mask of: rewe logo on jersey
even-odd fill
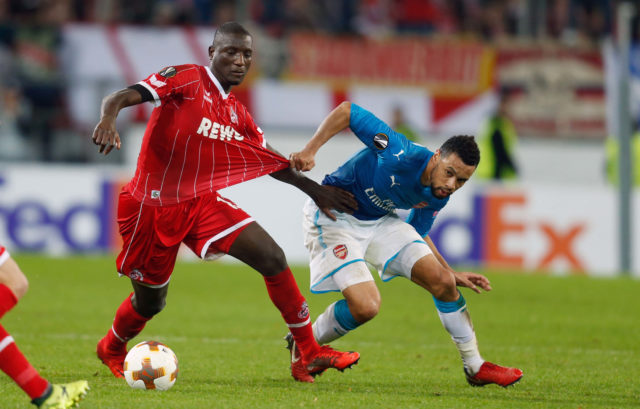
[[[222,125],[216,122],[212,122],[209,118],[203,117],[199,127],[197,133],[214,140],[219,138],[221,141],[230,140],[233,138],[239,141],[243,141],[244,136],[237,132],[233,127],[229,126]]]

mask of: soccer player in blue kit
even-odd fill
[[[506,387],[520,380],[523,374],[520,369],[499,366],[483,360],[480,354],[466,302],[456,286],[467,287],[478,293],[491,290],[489,280],[481,274],[454,271],[443,258],[428,235],[437,213],[446,205],[451,194],[464,185],[473,174],[480,160],[479,151],[473,136],[453,136],[434,152],[409,141],[371,113],[356,104],[344,101],[327,116],[301,152],[291,154],[290,162],[297,170],[308,171],[315,165],[314,156],[321,146],[338,133],[348,128],[367,146],[323,180],[323,184],[335,186],[350,192],[356,197],[358,208],[352,215],[334,212],[337,220],[333,221],[320,211],[312,201],[305,203],[303,228],[306,246],[310,253],[311,291],[315,293],[341,291],[344,298],[332,304],[313,323],[314,336],[321,345],[343,336],[376,316],[380,305],[380,294],[366,263],[375,266],[383,282],[399,276],[409,279],[432,294],[441,321],[459,350],[468,383],[474,387],[493,383]],[[397,215],[396,209],[411,209],[406,221]],[[296,345],[287,335],[294,362],[297,357]]]

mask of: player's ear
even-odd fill
[[[208,48],[208,52],[209,58],[211,61],[213,58],[214,53],[215,49],[214,45],[210,45]]]

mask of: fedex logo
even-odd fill
[[[244,136],[237,132],[233,127],[229,126],[222,125],[217,122],[212,122],[209,118],[203,117],[199,127],[196,133],[215,140],[219,137],[221,141],[230,140],[233,138],[239,141],[243,141]]]
[[[473,196],[471,211],[468,217],[450,216],[437,220],[429,235],[443,255],[451,264],[470,265],[484,265],[488,267],[499,267],[540,270],[549,270],[554,263],[561,263],[573,272],[582,272],[586,270],[583,258],[577,251],[577,246],[587,229],[587,221],[576,221],[561,227],[546,219],[533,220],[529,215],[521,215],[527,212],[528,201],[525,194],[519,193],[484,194],[480,193]],[[467,236],[469,244],[463,252],[456,253],[452,246],[447,247],[446,236],[455,230],[458,234],[462,231]],[[508,217],[515,215],[522,214],[517,217]]]
[[[0,174],[0,199],[14,199],[12,202],[0,200],[0,236],[5,245],[12,250],[20,251],[77,252],[101,252],[110,251],[118,246],[119,240],[115,218],[115,211],[120,184],[104,180],[97,186],[95,195],[90,199],[84,200],[72,197],[57,206],[52,204],[46,197],[21,190],[17,198],[14,189],[11,194],[6,195],[6,181]]]

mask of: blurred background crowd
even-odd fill
[[[232,20],[255,23],[271,36],[284,37],[292,32],[307,31],[319,33],[381,37],[408,34],[431,35],[447,35],[480,38],[491,41],[516,37],[541,37],[576,44],[592,44],[611,32],[614,0],[353,0],[3,0],[1,13],[4,42],[11,27],[42,25],[57,26],[70,21],[98,23],[168,25],[197,25],[214,26],[222,22]]]
[[[87,133],[87,129],[76,126],[70,116],[66,92],[70,81],[65,64],[71,58],[66,54],[64,28],[70,24],[127,25],[162,27],[183,26],[214,27],[223,21],[236,20],[248,26],[254,37],[270,39],[270,48],[284,50],[264,65],[260,75],[279,78],[286,74],[290,56],[282,45],[293,35],[301,33],[382,40],[407,36],[430,38],[451,38],[495,44],[517,43],[523,41],[562,45],[573,48],[597,50],[603,40],[612,35],[616,0],[236,0],[2,0],[0,6],[0,135],[5,141],[0,141],[0,158],[4,160],[74,161],[79,162],[90,161],[92,156],[84,149],[69,149],[58,155],[52,145],[56,132]],[[13,144],[6,143],[7,138],[12,138]]]

